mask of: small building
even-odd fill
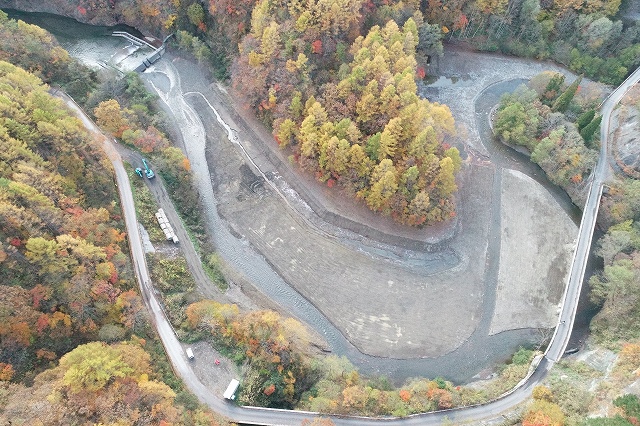
[[[234,379],[233,378],[225,391],[223,395],[224,398],[228,400],[235,400],[237,390],[238,390],[240,383],[238,380]]]

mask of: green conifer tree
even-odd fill
[[[575,94],[582,79],[582,76],[579,76],[556,100],[553,104],[552,109],[554,111],[561,112],[565,112],[569,106]]]
[[[597,116],[599,117],[594,118],[591,122],[580,131],[580,135],[582,136],[585,141],[585,143],[589,148],[593,140],[597,130],[599,129],[602,118],[602,116]]]
[[[577,126],[579,131],[580,131],[592,121],[595,116],[595,110],[593,109],[589,109],[583,113],[577,118],[576,123]]]

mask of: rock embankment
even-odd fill
[[[612,113],[612,124],[617,124],[613,139],[614,142],[612,152],[616,162],[623,172],[632,177],[636,178],[640,178],[640,107],[639,103],[640,97],[640,88],[635,87],[630,91],[622,102],[621,106]]]
[[[163,37],[172,32],[167,29],[166,22],[171,13],[171,10],[155,10],[146,2],[142,2],[138,5],[133,5],[129,2],[122,2],[114,0],[105,0],[90,3],[82,0],[0,0],[0,9],[13,9],[26,12],[48,13],[74,19],[79,22],[96,26],[107,26],[124,25],[134,28],[142,34]]]
[[[78,0],[50,0],[46,1],[36,0],[0,0],[0,7],[21,10],[27,12],[38,12],[54,14],[72,18],[84,23],[95,25],[100,25],[111,26],[125,23],[122,19],[121,14],[118,18],[115,8],[98,10],[99,9],[89,9],[83,8]]]

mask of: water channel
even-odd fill
[[[360,353],[326,317],[275,273],[266,260],[252,249],[245,240],[232,234],[217,213],[215,195],[210,188],[211,184],[199,179],[201,192],[209,220],[209,228],[221,256],[251,280],[263,293],[324,336],[335,354],[347,356],[363,373],[383,374],[398,382],[408,377],[426,376],[431,377],[442,376],[457,382],[467,382],[483,368],[503,361],[521,344],[526,344],[532,337],[532,330],[514,330],[491,336],[473,334],[470,339],[453,352],[439,358],[395,359],[374,357]],[[27,13],[8,10],[9,16],[43,27],[56,36],[61,44],[73,56],[94,67],[102,66],[117,52],[129,48],[130,43],[123,39],[111,36],[111,32],[116,29],[136,33],[134,29],[121,26],[117,28],[90,26],[70,19],[42,13]],[[580,212],[563,191],[549,182],[539,167],[529,162],[526,156],[501,145],[491,143],[487,147],[495,160],[502,166],[519,170],[533,178],[549,190],[575,222],[579,220]],[[478,110],[490,109],[504,92],[513,90],[521,81],[511,81],[492,86],[483,93],[476,104]],[[210,176],[204,153],[205,146],[201,144],[186,147],[194,172],[201,176]],[[185,122],[199,119],[192,106],[186,104],[182,106]],[[481,133],[490,132],[487,121],[478,120],[478,128]],[[169,93],[171,83],[158,78],[155,83],[169,85],[162,89]],[[200,140],[202,135],[190,134],[183,129],[184,136],[194,136],[194,140]],[[437,84],[447,84],[440,79]]]

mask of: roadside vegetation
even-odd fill
[[[579,72],[606,82],[619,82],[638,61],[638,30],[610,19],[617,11],[620,2],[465,1],[442,3],[367,2],[313,3],[313,12],[279,3],[212,0],[207,3],[155,0],[115,3],[114,8],[126,22],[160,33],[178,30],[177,42],[204,63],[215,63],[217,76],[227,75],[274,132],[275,139],[304,167],[329,186],[339,186],[375,209],[405,224],[421,225],[447,219],[455,213],[451,199],[460,162],[457,150],[446,143],[455,130],[448,108],[417,99],[415,79],[425,76],[426,60],[442,54],[442,37],[465,39],[483,48],[559,60]],[[155,338],[132,278],[115,192],[105,159],[35,77],[0,61],[0,90],[7,109],[0,119],[0,275],[3,283],[0,336],[0,385],[4,418],[33,424],[44,415],[59,422],[113,423],[138,418],[154,423],[215,424],[219,421],[202,409],[171,372],[161,346]],[[534,352],[519,350],[494,381],[481,387],[459,387],[442,379],[414,379],[395,389],[385,378],[364,378],[344,359],[311,356],[308,337],[302,324],[271,311],[240,312],[237,307],[208,300],[191,300],[193,283],[183,258],[150,257],[155,280],[163,292],[172,322],[188,340],[208,339],[247,369],[240,401],[249,404],[365,415],[402,415],[482,402],[499,396],[525,377]],[[593,301],[604,306],[591,325],[596,341],[620,353],[607,383],[595,391],[581,384],[599,374],[581,363],[568,363],[534,392],[534,400],[523,414],[522,425],[582,424],[637,424],[638,397],[620,394],[640,367],[637,266],[640,189],[634,179],[614,182],[603,204],[610,227],[598,246],[606,268],[591,281]],[[97,85],[94,75],[64,55],[49,35],[36,27],[11,21],[1,14],[0,54],[86,101],[101,126],[154,160],[193,236],[206,248],[200,252],[213,275],[223,280],[218,260],[205,239],[187,159],[164,137],[162,119],[136,74]],[[546,74],[504,100],[498,112],[496,131],[505,142],[525,147],[555,182],[579,197],[580,186],[593,168],[599,123],[594,102],[577,83],[568,86],[559,75]],[[87,20],[114,13],[100,4],[78,0],[63,5]],[[584,419],[599,401],[619,407],[611,419]],[[139,187],[145,206],[153,202]],[[37,401],[45,411],[29,410]],[[32,44],[45,47],[32,52]]]
[[[494,399],[510,389],[527,375],[534,351],[521,348],[508,363],[502,366],[494,379],[486,382],[463,386],[458,386],[441,378],[430,379],[424,378],[410,378],[398,388],[383,377],[361,377],[355,368],[344,358],[328,357],[315,366],[319,378],[313,387],[303,394],[299,405],[300,409],[313,411],[372,416],[382,416],[386,415],[401,416],[482,403]]]
[[[151,192],[147,186],[134,172],[133,167],[127,167],[127,170],[132,189],[136,211],[137,218],[139,222],[146,230],[152,243],[158,243],[165,242],[166,238],[164,233],[158,225],[155,215],[158,209],[157,203],[155,201]]]
[[[555,72],[545,72],[536,76],[526,85],[520,86],[515,92],[503,96],[496,113],[494,121],[494,132],[500,141],[507,144],[525,148],[530,155],[530,159],[541,167],[553,183],[563,188],[577,205],[583,205],[586,198],[585,183],[596,163],[598,155],[600,116],[595,112],[600,101],[600,90],[592,83],[581,84],[583,80],[579,77],[569,85],[565,84],[563,75]]]
[[[522,426],[545,425],[621,426],[629,426],[637,424],[640,414],[640,402],[633,390],[637,381],[637,371],[640,366],[640,345],[636,343],[621,343],[617,353],[598,347],[593,348],[588,352],[570,360],[564,360],[557,364],[542,384],[533,389],[532,400],[523,409],[521,415]]]
[[[508,363],[501,368],[495,379],[475,386],[457,386],[443,379],[412,378],[398,387],[383,377],[363,377],[345,357],[327,356],[318,357],[312,354],[310,337],[302,324],[291,318],[284,318],[274,311],[241,312],[236,305],[223,304],[212,300],[202,300],[189,305],[186,310],[186,320],[179,326],[188,341],[208,340],[245,370],[239,401],[240,404],[282,408],[291,408],[328,413],[373,416],[401,416],[481,403],[494,399],[512,388],[527,375],[534,351],[521,348]]]
[[[597,243],[597,254],[603,259],[604,269],[591,279],[591,300],[601,309],[592,322],[591,327],[594,339],[600,344],[611,349],[616,349],[626,342],[636,342],[640,337],[640,268],[637,261],[640,255],[640,229],[638,221],[640,217],[640,183],[637,179],[620,174],[612,181],[607,183],[607,189],[602,202],[601,222],[607,227],[607,232]],[[628,107],[638,109],[640,104],[637,91],[631,91],[624,101]]]
[[[218,263],[210,261],[215,252],[212,244],[206,234],[198,194],[192,180],[189,161],[178,147],[173,146],[166,135],[164,115],[155,103],[157,97],[148,91],[137,74],[131,72],[121,79],[107,79],[101,83],[87,101],[87,107],[92,109],[96,122],[103,129],[128,146],[137,150],[151,160],[153,167],[162,179],[201,256],[205,269],[215,283],[222,288],[226,285],[222,276],[219,272]],[[151,233],[156,227],[149,226],[156,220],[153,215],[158,208],[146,206],[137,210]],[[133,176],[132,181],[139,194],[138,202],[145,203],[151,202],[151,196],[144,184],[139,178]]]
[[[2,284],[0,302],[0,388],[3,396],[0,422],[34,424],[45,420],[47,424],[116,423],[133,419],[154,423],[195,423],[218,424],[217,420],[186,395],[179,384],[164,370],[150,367],[163,364],[158,357],[158,343],[134,281],[111,170],[100,149],[87,134],[77,119],[69,115],[61,101],[50,96],[45,85],[36,76],[0,60],[0,95],[4,105],[0,126],[0,277]]]
[[[589,282],[590,302],[600,310],[590,323],[591,333],[586,355],[578,355],[578,360],[564,361],[550,374],[545,383],[534,390],[533,400],[522,413],[522,425],[636,425],[640,414],[638,397],[630,391],[636,382],[640,361],[640,228],[637,223],[640,213],[640,181],[622,174],[609,181],[603,198],[598,222],[607,232],[596,243],[595,253],[603,260],[603,269],[594,273]],[[553,182],[565,188],[575,201],[582,201],[579,192],[581,182],[587,179],[594,166],[599,146],[599,132],[600,118],[595,111],[600,99],[589,97],[596,92],[580,84],[580,78],[571,85],[564,84],[563,77],[553,73],[545,73],[533,78],[528,85],[503,98],[495,118],[495,130],[497,137],[509,144],[525,147],[531,154],[531,159],[539,164]],[[640,108],[637,92],[631,91],[623,102],[631,108]],[[611,360],[604,364],[599,358]]]

